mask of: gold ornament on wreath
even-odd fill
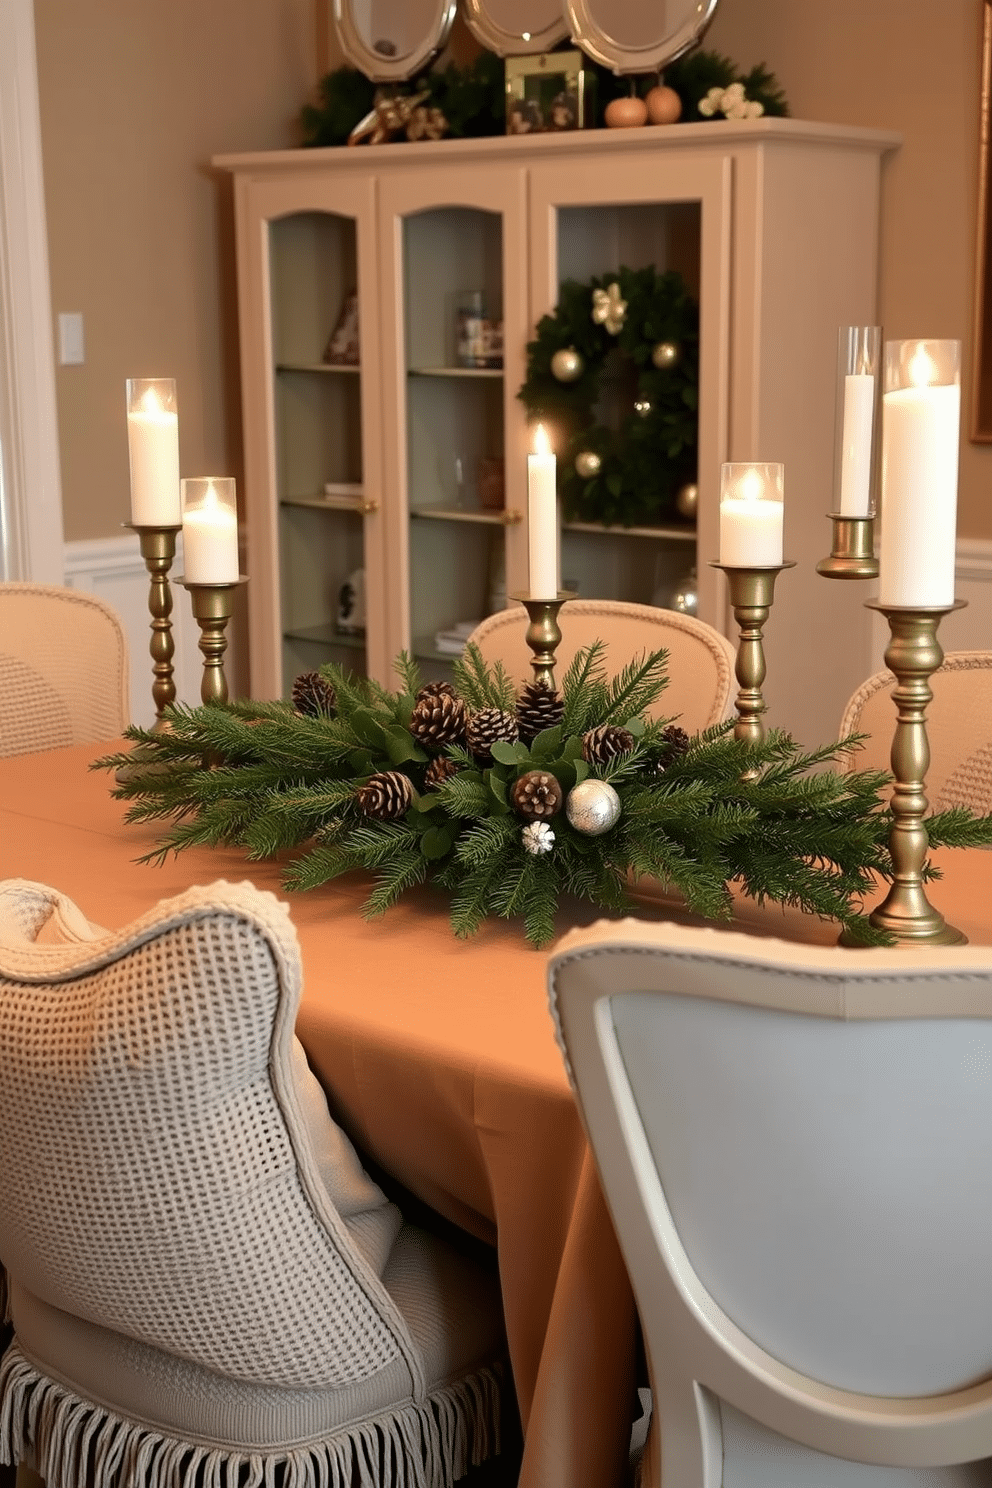
[[[696,479],[698,376],[698,307],[679,273],[648,268],[618,270],[585,282],[565,281],[556,310],[542,318],[528,347],[527,377],[519,393],[532,421],[543,421],[555,429],[559,485],[565,519],[611,525],[663,525],[677,519],[676,493]],[[604,376],[618,393],[611,401],[621,412],[609,425],[597,422]]]

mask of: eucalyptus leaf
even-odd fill
[[[548,728],[537,734],[530,746],[530,754],[534,759],[549,760],[558,757],[561,752],[564,736],[563,727],[559,724]]]
[[[420,844],[420,851],[427,860],[437,860],[442,858],[450,852],[454,840],[453,835],[447,827],[431,827],[421,835]]]
[[[491,745],[490,751],[494,760],[502,764],[511,766],[525,762],[530,759],[530,752],[525,744],[518,742],[497,741]]]
[[[369,710],[358,708],[350,716],[348,720],[354,732],[361,741],[381,753],[387,753],[388,743],[386,730]]]

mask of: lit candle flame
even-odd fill
[[[142,396],[141,401],[141,406],[143,411],[149,414],[160,414],[163,410],[157,391],[154,387],[149,387]]]
[[[741,480],[739,489],[741,498],[747,501],[759,501],[763,494],[763,482],[758,472],[751,468],[744,475]]]
[[[937,374],[937,367],[933,360],[927,352],[924,345],[920,342],[909,364],[909,374],[915,387],[925,387],[930,385],[935,381]]]
[[[539,423],[536,428],[534,438],[534,453],[540,456],[547,456],[552,453],[549,439],[543,425]]]

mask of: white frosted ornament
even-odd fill
[[[541,855],[549,853],[553,847],[555,839],[555,834],[551,827],[545,822],[535,821],[523,828],[521,835],[522,844],[525,850],[532,855]]]
[[[587,779],[576,785],[567,796],[565,806],[567,818],[576,831],[589,836],[603,835],[615,825],[621,813],[620,799],[615,789],[607,782],[596,779]]]
[[[660,341],[652,348],[652,364],[660,370],[665,370],[675,366],[680,361],[681,351],[679,344],[672,341]]]

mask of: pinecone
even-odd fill
[[[491,746],[499,742],[514,743],[519,738],[517,722],[512,715],[495,706],[475,713],[469,719],[466,731],[466,742],[468,748],[479,764],[492,764]]]
[[[410,731],[416,740],[429,750],[439,752],[448,745],[464,742],[466,727],[466,712],[464,702],[455,695],[449,684],[439,684],[439,688],[448,688],[432,692],[423,688],[418,695],[409,725]]]
[[[448,681],[434,681],[426,684],[416,693],[414,702],[419,703],[426,698],[444,695],[452,697],[456,696],[454,686]]]
[[[511,796],[514,809],[522,817],[529,821],[550,818],[561,809],[563,802],[563,790],[556,777],[546,771],[528,771],[518,779],[512,789]]]
[[[582,746],[582,755],[584,760],[593,765],[606,765],[615,757],[628,753],[634,748],[634,736],[626,729],[618,725],[604,724],[590,730],[583,735]]]
[[[564,703],[556,689],[543,682],[525,685],[516,701],[516,716],[520,739],[529,744],[541,732],[560,723],[564,714]]]
[[[654,772],[662,775],[670,765],[685,755],[690,745],[690,738],[686,731],[675,725],[668,725],[662,732],[663,745],[661,753],[654,758]]]
[[[309,671],[297,676],[292,686],[292,702],[298,713],[310,717],[333,717],[336,706],[336,697],[333,687],[316,671]]]
[[[426,791],[435,790],[460,771],[463,767],[458,762],[443,756],[439,756],[432,759],[425,772],[424,782]]]
[[[403,816],[413,801],[413,788],[408,777],[396,770],[373,775],[366,784],[358,788],[356,795],[361,809],[365,815],[381,821],[397,820]]]

